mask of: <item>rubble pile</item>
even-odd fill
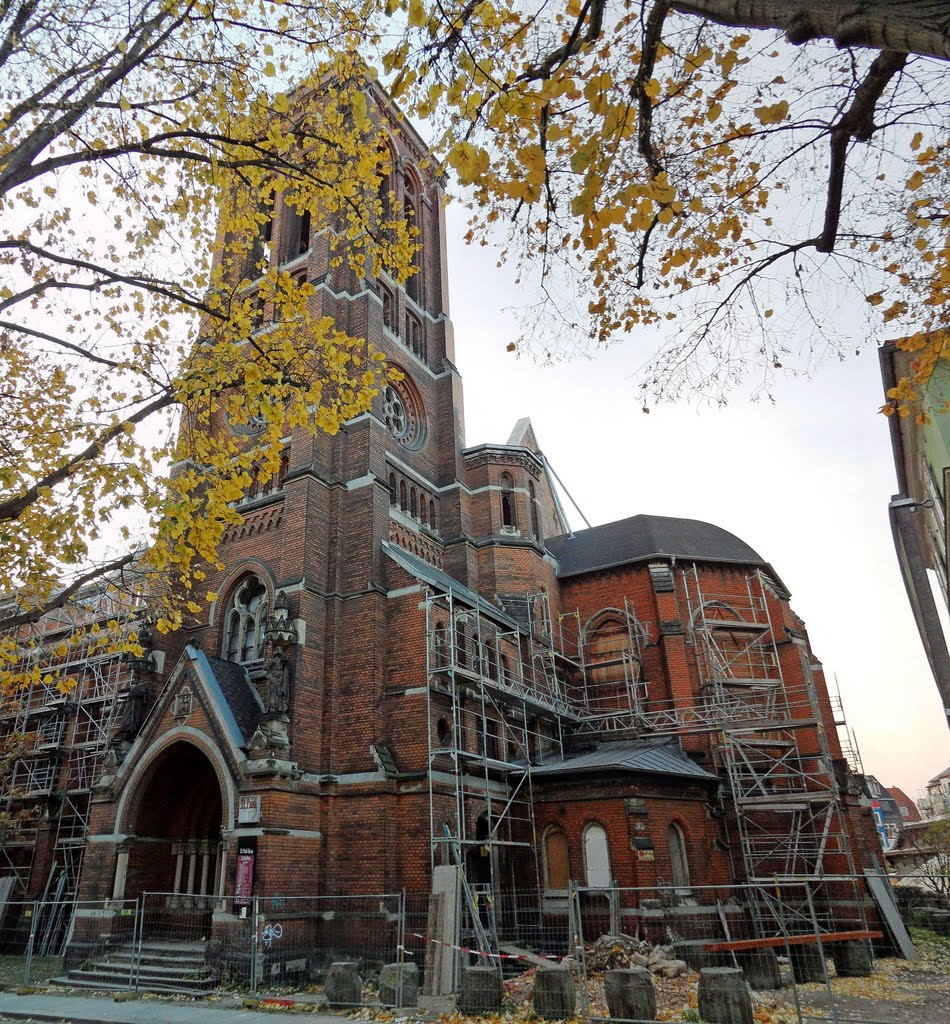
[[[685,976],[689,971],[687,964],[682,960],[676,958],[673,947],[666,945],[657,945],[622,934],[614,935],[604,935],[585,947],[585,958],[588,974],[600,974],[607,970],[628,968],[638,966],[646,968],[658,977],[670,979]]]

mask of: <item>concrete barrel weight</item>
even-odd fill
[[[798,945],[790,947],[790,959],[794,980],[799,984],[824,981],[826,975],[823,955],[816,944]]]
[[[866,977],[871,975],[873,968],[873,957],[870,944],[867,940],[847,940],[831,944],[831,950],[837,974],[842,977]]]
[[[362,1001],[362,980],[358,975],[355,962],[344,961],[331,964],[324,985],[324,993],[330,1006],[335,1007],[360,1006]]]
[[[490,1013],[501,1009],[503,994],[502,978],[497,968],[485,965],[462,967],[457,1007],[459,1012],[465,1014],[479,1014]]]
[[[700,1018],[710,1024],[753,1024],[751,997],[749,989],[742,971],[735,968],[703,968],[700,973],[700,979],[698,989],[698,1007]]]
[[[743,973],[750,988],[757,991],[778,989],[782,987],[781,971],[775,951],[769,948],[741,951],[736,953],[737,963]]]
[[[628,969],[615,969],[607,970],[604,975],[604,985],[608,1011],[611,1018],[630,1020],[656,1020],[656,994],[653,979],[649,971],[642,966]]]
[[[575,1013],[576,995],[572,972],[564,968],[538,969],[535,978],[533,1000],[534,1013],[543,1018],[560,1020],[573,1017]]]
[[[383,966],[380,972],[379,981],[379,1000],[384,1006],[395,1007],[416,1007],[418,1000],[419,978],[419,969],[415,963],[391,963]],[[400,974],[401,976],[401,994],[400,991]]]

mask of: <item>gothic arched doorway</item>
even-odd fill
[[[167,894],[165,904],[170,907],[194,908],[205,903],[210,914],[212,897],[221,894],[223,881],[222,860],[222,794],[220,782],[208,755],[188,741],[178,741],[171,745],[153,760],[139,784],[142,788],[134,815],[134,846],[131,851],[125,883],[125,898],[134,898],[144,892]]]

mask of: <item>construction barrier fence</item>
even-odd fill
[[[499,990],[500,1012],[536,1009],[553,979],[558,983],[554,1009],[589,1022],[696,1019],[697,984],[704,967],[740,971],[754,1008],[781,1009],[786,1020],[805,1024],[816,991],[822,991],[823,1020],[856,1019],[839,1015],[833,980],[873,972],[876,956],[906,954],[904,920],[950,935],[950,879],[940,876],[878,877],[885,885],[885,899],[863,875],[739,886],[634,888],[570,886],[562,891],[493,892],[486,886],[468,885],[454,869],[441,869],[430,894],[229,897],[151,892],[132,900],[89,902],[9,901],[0,908],[0,980],[9,987],[50,983],[80,989],[117,989],[205,995],[223,986],[253,994],[279,996],[306,992],[309,1000],[343,1010],[368,1003],[450,1010],[474,969]],[[644,970],[654,994],[653,1016],[626,1014],[615,990],[619,974],[634,967]]]

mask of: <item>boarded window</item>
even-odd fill
[[[668,843],[671,867],[672,883],[677,888],[688,888],[690,884],[690,879],[685,838],[681,829],[677,824],[671,823],[668,829]]]
[[[569,888],[570,874],[570,865],[567,835],[560,828],[551,828],[546,833],[544,839],[544,864],[546,889],[550,891],[565,891]]]

